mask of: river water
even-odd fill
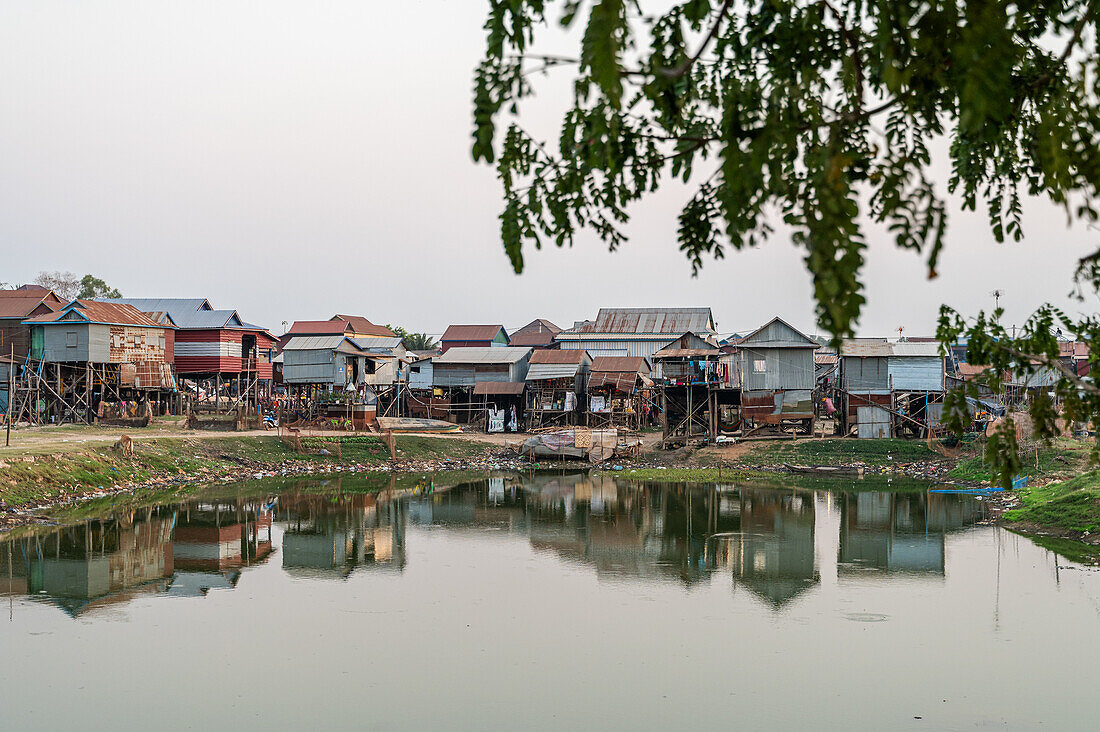
[[[453,486],[364,494],[354,478],[212,488],[185,503],[124,510],[102,503],[85,509],[89,520],[0,541],[4,621],[0,696],[5,729],[278,728],[465,729],[1096,729],[1100,708],[1100,573],[982,521],[985,505],[972,497],[912,491],[796,490],[743,485],[667,485],[575,475],[495,476]]]

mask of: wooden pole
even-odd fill
[[[5,444],[6,447],[10,446],[10,438],[12,422],[12,415],[14,403],[14,391],[13,387],[14,383],[14,344],[11,344],[11,360],[9,364],[8,377],[8,393],[6,410],[7,412],[7,420]]]

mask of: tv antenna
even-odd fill
[[[1004,293],[1001,289],[996,289],[991,293],[995,299],[995,308],[999,309],[999,302]]]

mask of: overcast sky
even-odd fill
[[[761,249],[709,263],[696,280],[676,245],[676,216],[688,193],[674,186],[634,207],[628,244],[615,255],[586,233],[572,250],[527,251],[527,272],[514,276],[498,240],[499,186],[490,168],[473,164],[469,151],[472,71],[483,49],[484,2],[477,0],[195,2],[0,1],[0,100],[0,281],[27,282],[41,269],[94,273],[131,296],[207,297],[219,308],[236,308],[245,318],[281,333],[281,322],[351,313],[437,335],[452,322],[501,323],[511,329],[543,316],[563,326],[594,315],[600,306],[711,306],[722,332],[749,330],[777,314],[815,333],[810,283],[798,251],[781,235]],[[860,335],[930,334],[943,302],[967,311],[992,307],[994,289],[1002,289],[1010,323],[1048,300],[1075,312],[1097,309],[1096,296],[1083,303],[1067,300],[1074,261],[1100,243],[1100,234],[1068,223],[1060,210],[1036,200],[1026,206],[1026,242],[996,245],[983,216],[953,210],[938,280],[929,283],[919,256],[896,250],[885,235],[873,232],[865,276],[868,300]],[[569,71],[559,71],[525,117],[526,127],[553,131]]]

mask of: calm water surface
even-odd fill
[[[973,498],[917,492],[796,491],[744,486],[666,486],[574,475],[490,478],[427,494],[356,495],[353,479],[282,484],[267,494],[246,487],[221,488],[190,502],[122,513],[111,509],[83,524],[0,542],[4,621],[0,698],[5,729],[265,728],[490,729],[1097,729],[1100,718],[1100,572],[1075,564],[1022,538],[983,524],[983,504]]]

